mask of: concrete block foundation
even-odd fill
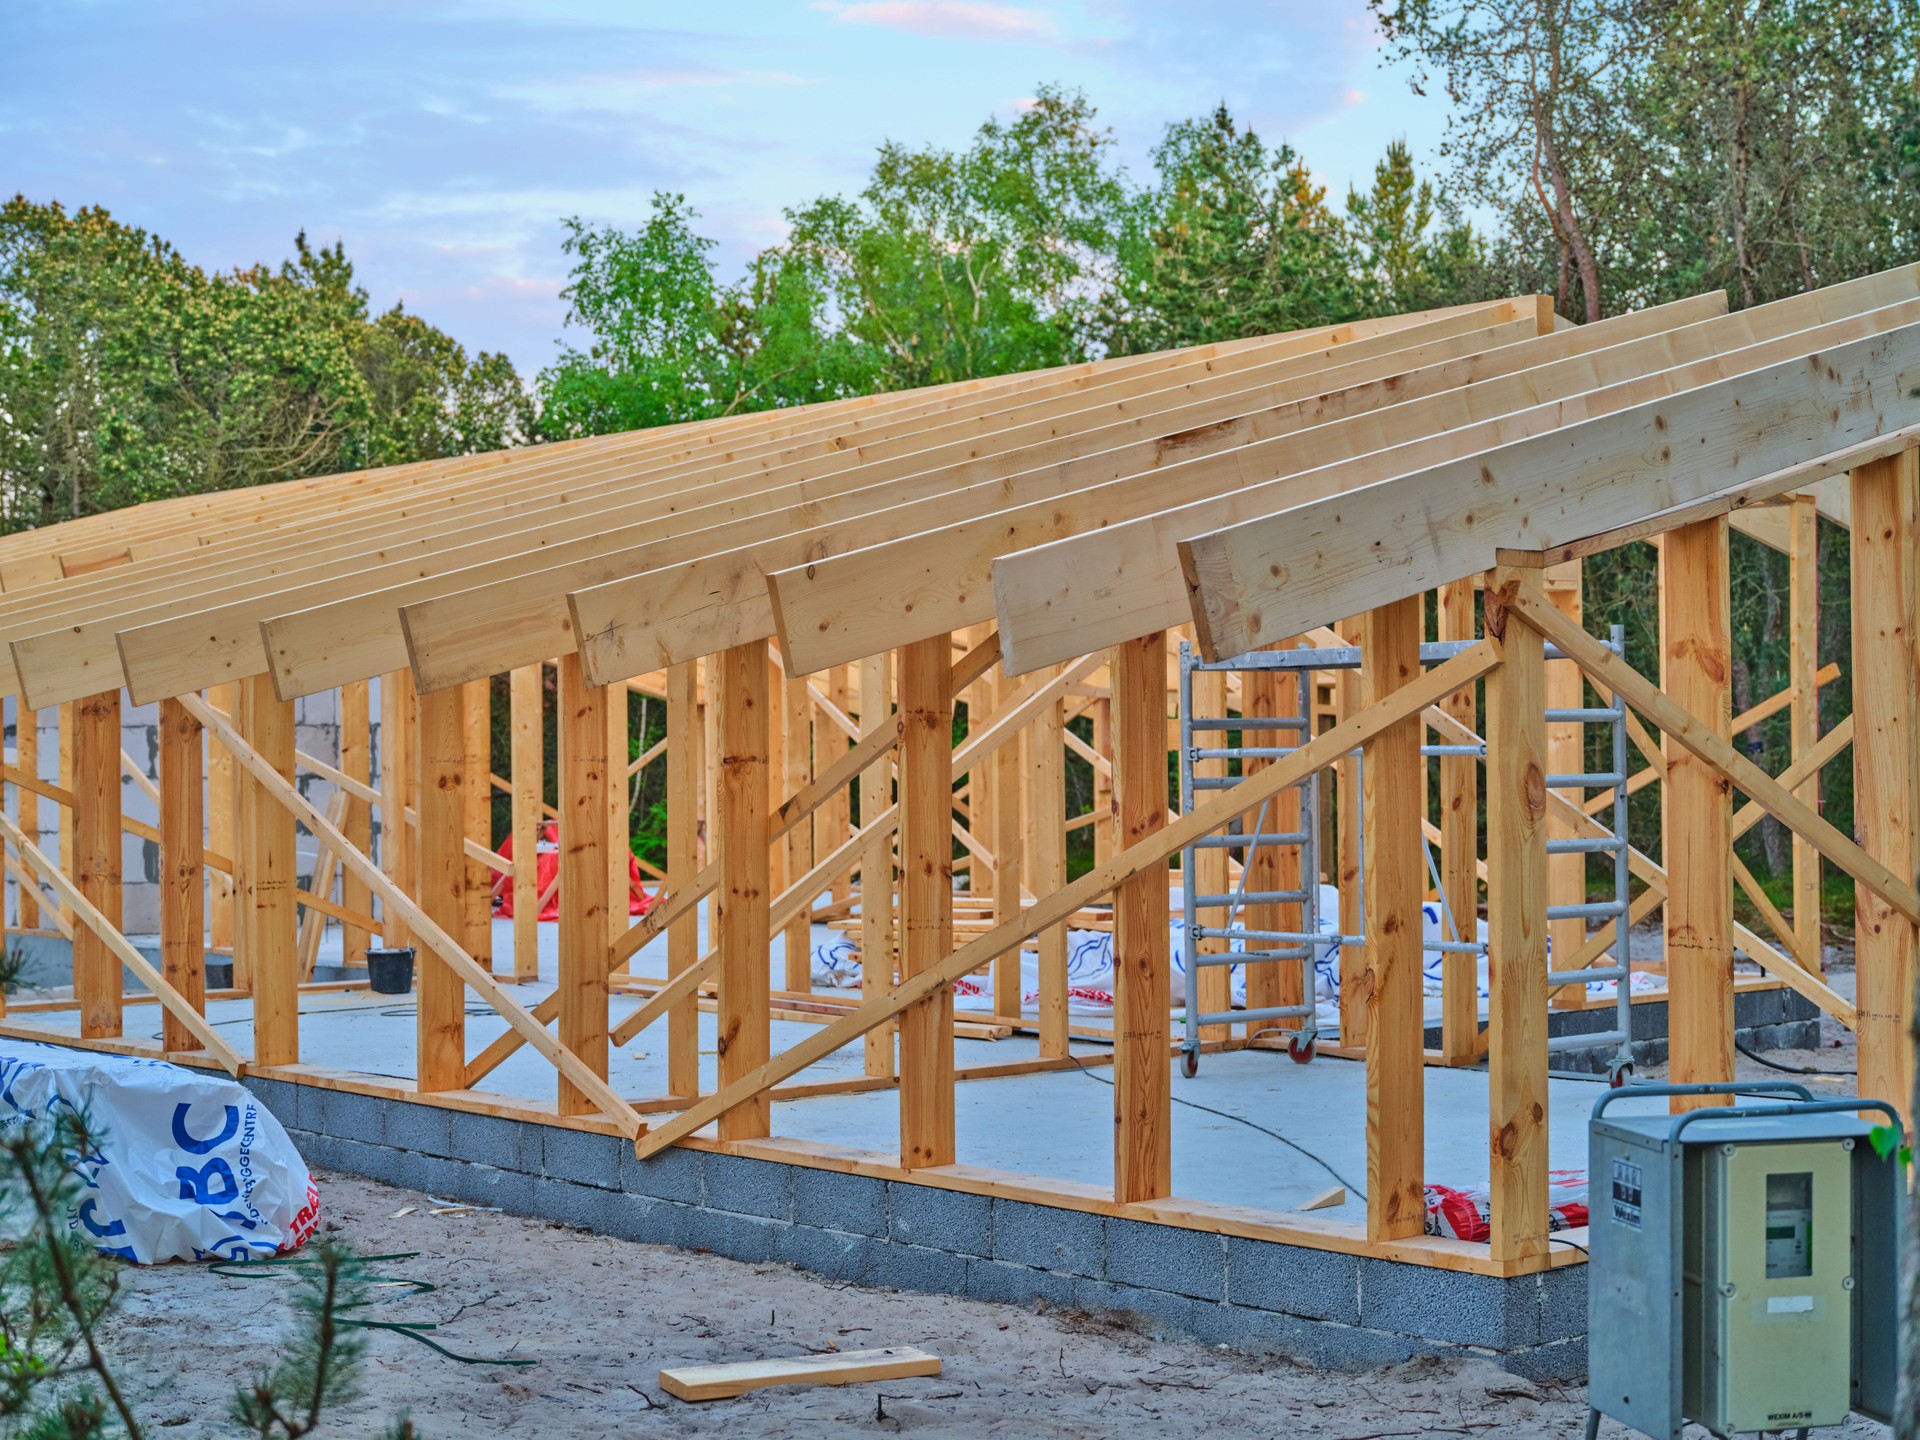
[[[1569,1380],[1585,1375],[1586,1271],[1581,1264],[1511,1279],[1476,1275],[806,1166],[679,1148],[640,1162],[627,1141],[591,1132],[251,1077],[245,1083],[278,1116],[311,1164],[634,1241],[703,1250],[750,1262],[782,1262],[838,1282],[1017,1304],[1120,1313],[1154,1334],[1354,1370],[1431,1353],[1482,1355],[1530,1378]]]

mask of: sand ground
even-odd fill
[[[777,1264],[756,1265],[616,1240],[533,1220],[489,1213],[431,1216],[428,1197],[355,1178],[321,1174],[326,1230],[366,1254],[419,1253],[375,1268],[438,1286],[432,1295],[399,1295],[367,1312],[386,1319],[439,1321],[441,1342],[467,1355],[538,1360],[536,1366],[460,1365],[393,1333],[372,1333],[360,1398],[333,1411],[320,1437],[375,1436],[403,1410],[431,1440],[498,1435],[808,1437],[863,1435],[1106,1437],[1151,1434],[1418,1440],[1434,1437],[1579,1437],[1584,1419],[1584,1389],[1523,1382],[1485,1361],[1420,1360],[1360,1375],[1315,1370],[1280,1356],[1247,1356],[1159,1338],[1124,1317],[1018,1308],[829,1283]],[[176,1265],[125,1272],[125,1298],[110,1339],[153,1435],[236,1435],[223,1412],[233,1389],[270,1361],[293,1321],[280,1281],[227,1279],[202,1267]],[[657,1382],[660,1367],[884,1346],[912,1343],[943,1357],[942,1375],[841,1388],[781,1388],[694,1406],[668,1397]],[[1846,1436],[1886,1436],[1884,1428],[1856,1421]]]

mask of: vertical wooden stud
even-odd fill
[[[719,736],[718,853],[721,870],[716,909],[719,1005],[717,1021],[718,1083],[721,1089],[764,1063],[770,1056],[770,929],[769,748],[772,725],[769,665],[764,646],[750,643],[730,648],[719,657]],[[718,1131],[723,1140],[755,1139],[769,1134],[770,1104],[764,1092],[722,1114]]]
[[[1427,791],[1420,749],[1422,726],[1416,716],[1383,731],[1363,746],[1365,937],[1361,991],[1367,1014],[1368,1235],[1375,1241],[1421,1234],[1424,1226],[1424,1059],[1422,903],[1425,889],[1421,823],[1425,815]],[[1362,621],[1361,704],[1379,703],[1419,676],[1424,597],[1416,596],[1370,610]]]
[[[462,791],[464,806],[464,835],[485,849],[492,849],[491,679],[485,677],[468,682],[460,687],[465,772]],[[463,901],[463,926],[449,933],[465,936],[465,949],[484,966],[491,965],[492,945],[491,903],[492,869],[479,860],[468,857],[462,849]]]
[[[863,848],[860,865],[860,944],[863,1000],[872,1000],[890,989],[895,974],[893,837],[889,834],[871,838]],[[860,719],[863,731],[869,731],[889,720],[893,710],[890,657],[884,654],[861,660],[859,672]],[[892,805],[891,757],[883,755],[865,768],[860,775],[860,814],[864,825]],[[864,1073],[881,1078],[895,1074],[895,1037],[897,1026],[890,1023],[866,1032],[864,1050]]]
[[[235,859],[245,856],[246,884],[237,891],[239,939],[244,939],[252,970],[254,1061],[263,1065],[296,1064],[299,1060],[296,827],[294,817],[258,781],[241,775]],[[241,735],[266,763],[290,783],[294,778],[294,719],[292,703],[278,699],[269,677],[260,674],[240,682]]]
[[[464,845],[475,819],[470,790],[475,776],[471,753],[473,696],[471,685],[421,693],[418,697],[418,817],[417,900],[430,919],[455,938],[470,936],[471,889]],[[417,1087],[424,1093],[461,1087],[465,1062],[464,1025],[465,987],[457,975],[429,951],[416,959]]]
[[[1731,790],[1724,779],[1670,738],[1664,741],[1663,855],[1668,874],[1668,896],[1664,906],[1672,1081],[1681,1084],[1731,1080],[1733,1073],[1733,921],[1731,872]],[[1666,534],[1660,561],[1662,689],[1722,739],[1730,739],[1731,695],[1728,522],[1720,517],[1680,527]],[[1674,1110],[1727,1100],[1675,1097]]]
[[[1367,901],[1362,849],[1364,803],[1359,758],[1350,752],[1336,764],[1336,841],[1340,934],[1359,935],[1366,929],[1365,905]],[[1358,1050],[1367,1044],[1370,1015],[1365,978],[1365,957],[1359,946],[1341,946],[1338,958],[1339,986],[1339,1029],[1341,1045]],[[1362,683],[1359,671],[1344,669],[1335,672],[1334,688],[1336,713],[1342,720],[1357,713],[1362,703]],[[1365,630],[1361,619],[1357,617],[1341,624],[1338,633],[1354,644]]]
[[[531,983],[539,978],[538,932],[538,847],[541,830],[544,769],[544,666],[538,663],[514,669],[510,674],[511,786],[513,869],[511,878],[514,914],[513,975],[519,983]]]
[[[340,691],[340,763],[343,773],[365,785],[371,781],[371,738],[370,681],[362,680],[344,684]],[[363,853],[370,853],[371,818],[369,805],[363,798],[348,796],[342,830],[349,842]],[[343,867],[341,878],[342,906],[363,913],[369,913],[372,905],[370,888],[350,870]],[[348,923],[342,929],[342,962],[351,965],[364,956],[372,938],[368,929]]]
[[[1808,753],[1820,737],[1820,698],[1817,680],[1819,597],[1817,500],[1811,494],[1794,495],[1788,505],[1789,527],[1789,684],[1793,697],[1790,712],[1790,753],[1795,762]],[[1792,840],[1793,924],[1802,954],[1813,958],[1824,969],[1821,923],[1821,857],[1810,842],[1797,835]],[[1817,813],[1821,805],[1821,779],[1815,774],[1796,790],[1795,795]]]
[[[1067,884],[1066,831],[1065,707],[1057,701],[1041,710],[1029,732],[1033,799],[1031,823],[1035,894],[1052,894]],[[1069,1051],[1068,930],[1063,922],[1044,929],[1037,937],[1040,999],[1039,1038],[1043,1058],[1063,1058]]]
[[[1453,924],[1452,939],[1471,942],[1478,937],[1479,762],[1470,756],[1446,756],[1440,760],[1441,834],[1440,874]],[[1442,959],[1442,1053],[1450,1063],[1469,1063],[1474,1056],[1479,1028],[1478,969],[1475,955],[1450,953]],[[1475,585],[1471,578],[1442,587],[1439,593],[1438,634],[1443,642],[1471,641],[1475,634]],[[1447,714],[1476,734],[1479,730],[1475,690],[1469,685],[1441,702]]]
[[[59,785],[72,794],[75,782],[75,736],[77,721],[77,705],[71,701],[57,706],[57,770]],[[54,812],[57,852],[61,865],[77,876],[73,857],[75,846],[75,822],[70,810],[56,806]],[[61,902],[58,909],[71,929],[78,929],[74,925],[74,913],[70,904]]]
[[[951,638],[944,634],[904,646],[900,651],[899,701],[900,749],[901,974],[904,980],[935,966],[951,952],[953,922],[951,808],[952,701],[948,688],[951,657]],[[905,1010],[900,1017],[900,1098],[902,1165],[910,1170],[954,1163],[953,988],[943,984],[930,996]]]
[[[207,847],[239,862],[234,841],[238,810],[237,762],[224,745],[215,743],[207,748]],[[233,976],[236,986],[245,987],[236,949],[236,873],[208,871],[208,949],[228,954],[234,961]],[[240,710],[239,684],[232,682],[206,690],[208,704],[237,724]]]
[[[783,771],[774,788],[781,802],[807,787],[812,771],[812,704],[806,677],[783,677],[781,688],[782,707],[781,714]],[[784,930],[784,980],[787,991],[805,994],[811,990],[811,914],[815,897],[806,897],[806,903],[794,916]],[[784,884],[792,885],[808,872],[814,863],[811,823],[793,825],[784,836],[785,861]]]
[[[1116,818],[1114,795],[1114,782],[1111,772],[1095,765],[1092,778],[1094,822],[1092,826],[1096,864],[1104,864],[1114,852]],[[1087,711],[1093,721],[1093,748],[1098,755],[1111,759],[1114,742],[1111,697],[1101,697],[1094,700]]]
[[[416,848],[406,812],[413,804],[414,713],[417,705],[412,670],[402,669],[381,676],[380,786],[381,796],[381,858],[384,871],[397,888],[410,895],[415,894],[414,867]],[[404,948],[411,943],[410,931],[400,917],[386,911],[382,916],[382,940],[388,948]]]
[[[16,756],[20,773],[39,779],[38,740],[38,712],[25,704],[24,697],[16,700]],[[37,844],[41,843],[39,833],[39,796],[21,786],[17,791],[17,821],[22,832]],[[23,930],[37,929],[41,922],[39,893],[35,884],[22,882],[18,886],[19,902],[17,911],[19,927]]]
[[[560,659],[558,701],[560,785],[559,958],[559,1039],[601,1077],[606,1075],[609,1049],[607,961],[611,939],[608,909],[606,787],[613,782],[608,752],[607,689],[588,685],[578,653]],[[589,1114],[597,1107],[563,1076],[559,1083],[559,1110],[564,1115]]]
[[[64,709],[71,715],[72,812],[66,833],[73,840],[71,855],[61,855],[81,893],[117,928],[121,922],[121,873],[120,692],[116,690],[89,696]],[[74,992],[80,1007],[81,1034],[85,1038],[112,1038],[121,1035],[122,962],[91,927],[76,922],[73,934]]]
[[[1170,945],[1167,872],[1157,865],[1118,887],[1114,894],[1115,1008],[1114,1012],[1115,1200],[1126,1203],[1160,1199],[1171,1193]],[[1162,631],[1116,646],[1113,653],[1114,769],[1122,849],[1141,842],[1165,827],[1168,795],[1166,732],[1166,636]]]
[[[1021,746],[1017,741],[1003,744],[987,762],[982,777],[991,791],[990,835],[983,836],[991,846],[994,857],[993,919],[996,924],[1018,918],[1023,903],[1023,856],[1025,845],[1021,799]],[[1025,1006],[1021,948],[1016,946],[995,959],[992,972],[994,1011],[999,1016],[1020,1017]],[[1000,678],[993,687],[994,708],[1008,700],[1018,687]]]
[[[1550,744],[1545,718],[1547,687],[1544,641],[1537,631],[1512,619],[1500,601],[1518,580],[1538,586],[1541,572],[1537,569],[1494,571],[1487,592],[1487,635],[1500,650],[1502,665],[1487,677],[1487,766],[1489,1005],[1489,1098],[1492,1256],[1497,1260],[1516,1260],[1546,1252],[1548,1197],[1547,901],[1549,873],[1546,777]]]
[[[610,936],[627,923],[631,913],[632,856],[631,843],[631,802],[633,778],[627,771],[632,759],[630,690],[623,682],[606,688],[608,778],[606,800],[608,923]],[[631,963],[624,961],[615,973],[631,973]]]
[[[1920,856],[1920,771],[1916,767],[1916,582],[1920,575],[1914,547],[1920,542],[1920,450],[1911,450],[1858,468],[1851,473],[1852,663],[1856,733],[1854,744],[1856,825],[1863,849],[1902,878],[1914,876]],[[1860,1096],[1883,1099],[1897,1106],[1910,1124],[1914,1057],[1910,1039],[1916,983],[1916,926],[1864,887],[1856,886],[1856,945]]]
[[[668,881],[671,892],[680,892],[692,883],[700,867],[698,800],[702,767],[698,661],[687,661],[667,669],[667,734],[671,737],[667,752],[667,811]],[[668,1011],[668,1093],[689,1098],[698,1094],[698,1012],[696,999],[691,996]],[[667,973],[670,979],[693,967],[700,960],[697,909],[669,927]]]

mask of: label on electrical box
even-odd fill
[[[1612,1162],[1611,1185],[1611,1217],[1614,1223],[1637,1230],[1641,1230],[1643,1220],[1642,1197],[1643,1170],[1641,1166],[1616,1157]]]
[[[1769,1315],[1811,1313],[1814,1309],[1814,1297],[1809,1295],[1797,1296],[1771,1296],[1767,1298],[1766,1311]]]

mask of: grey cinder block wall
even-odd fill
[[[1354,1370],[1429,1353],[1482,1355],[1532,1379],[1577,1379],[1586,1373],[1586,1276],[1584,1264],[1505,1279],[1149,1223],[888,1179],[676,1147],[643,1161],[618,1137],[252,1077],[245,1083],[278,1115],[310,1164],[630,1240],[706,1251],[754,1263],[783,1262],[837,1282],[1129,1316],[1154,1334]]]

